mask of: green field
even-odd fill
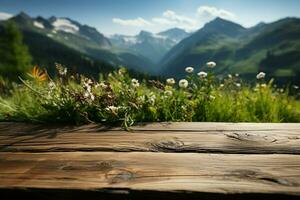
[[[245,83],[236,75],[228,76],[221,80],[217,79],[211,72],[203,73],[201,78],[196,72],[188,73],[185,80],[170,80],[166,83],[148,80],[137,80],[129,76],[124,68],[111,73],[106,77],[100,76],[99,80],[92,80],[82,76],[69,76],[61,65],[57,65],[59,76],[53,79],[39,69],[35,67],[26,80],[21,79],[21,84],[10,84],[11,89],[1,94],[0,99],[0,121],[19,121],[41,123],[56,122],[78,124],[96,122],[112,124],[122,124],[126,127],[138,122],[185,121],[235,122],[300,122],[300,103],[296,98],[299,92],[297,87],[283,88],[278,88],[270,82],[266,83],[264,79],[256,80],[257,84],[252,86]],[[2,87],[6,83],[2,81]]]

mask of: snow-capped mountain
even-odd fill
[[[191,33],[189,33],[182,29],[178,28],[171,28],[173,29],[169,29],[165,31],[158,33],[156,34],[160,36],[166,37],[172,40],[176,43],[178,43],[185,38],[189,36],[190,36]]]
[[[52,23],[53,27],[54,25],[54,30],[57,31],[63,31],[69,33],[78,34],[79,30],[79,27],[74,24],[69,20],[64,18],[59,18],[57,19],[53,22]]]
[[[132,36],[122,35],[118,35],[118,34],[110,36],[110,40],[115,47],[126,49],[126,50],[138,53],[148,58],[155,63],[159,61],[170,49],[183,39],[189,35],[188,33],[181,29],[172,29],[156,34],[149,32],[145,31],[141,31],[138,35]]]
[[[150,60],[138,54],[128,51],[124,51],[117,48],[112,48],[110,40],[94,28],[87,25],[83,25],[76,21],[69,18],[61,17],[55,17],[45,18],[40,16],[38,17],[31,17],[22,11],[21,13],[8,20],[14,21],[21,31],[22,31],[25,42],[29,47],[29,49],[36,49],[36,45],[38,44],[45,47],[45,51],[55,46],[54,51],[49,55],[53,55],[61,51],[55,47],[61,46],[61,48],[65,49],[62,45],[80,53],[80,55],[87,56],[92,60],[103,61],[113,66],[117,66],[121,65],[139,71],[148,72],[152,70],[151,68],[152,64]],[[37,56],[35,59],[40,60]],[[37,54],[39,53],[34,50]]]
[[[64,17],[57,17],[53,16],[49,18],[45,18],[40,16],[36,17],[31,17],[22,11],[21,13],[11,18],[20,28],[25,36],[25,40],[28,35],[32,35],[31,32],[41,35],[75,50],[79,52],[97,59],[105,61],[115,66],[120,65],[127,66],[138,71],[150,72],[156,72],[158,69],[155,64],[159,62],[168,51],[188,34],[184,30],[178,29],[171,29],[157,34],[144,31],[141,31],[137,36],[114,35],[109,38],[106,37],[95,28],[87,25],[84,25],[72,19]],[[34,38],[30,37],[32,41]]]
[[[91,41],[96,42],[96,45],[100,45],[101,47],[106,48],[111,46],[109,39],[108,39],[94,28],[87,25],[83,25],[75,21],[68,18],[62,18],[50,17],[49,19],[45,19],[41,17],[38,17],[34,19],[33,24],[36,28],[43,29],[48,29],[52,32],[47,35],[50,37],[55,37],[55,34],[61,33],[68,34],[73,34],[69,37],[66,35],[64,35],[63,39],[69,39],[69,38],[74,36],[78,36],[87,40]]]

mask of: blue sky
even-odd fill
[[[287,16],[291,16],[300,17],[300,0],[219,0],[84,0],[80,1],[74,0],[0,0],[0,19],[4,18],[10,14],[16,14],[23,10],[31,16],[38,16],[49,17],[53,15],[60,17],[68,17],[78,21],[81,23],[90,25],[95,27],[101,32],[108,35],[113,33],[128,34],[132,35],[137,33],[141,30],[146,30],[156,32],[174,27],[179,27],[191,31],[199,29],[207,22],[218,16],[237,22],[247,27],[252,26],[262,21],[267,22],[271,22]]]

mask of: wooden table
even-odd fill
[[[0,123],[0,200],[17,198],[28,199],[176,199],[294,199],[300,199],[300,124],[274,124],[234,123],[164,123],[144,124],[133,127],[131,131],[125,131],[120,128],[107,127],[94,124],[83,126],[41,125],[33,125],[18,123]]]

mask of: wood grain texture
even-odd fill
[[[225,194],[230,193],[258,193],[287,194],[300,195],[300,157],[295,155],[266,155],[204,154],[188,153],[184,154],[172,153],[153,153],[149,152],[145,153],[141,152],[130,153],[108,152],[66,152],[62,153],[0,153],[0,188],[8,187],[57,188],[90,190],[108,188],[124,188],[133,190],[180,191],[221,193]]]
[[[253,154],[270,154],[274,153],[287,154],[300,154],[300,137],[299,130],[289,129],[284,130],[278,127],[268,130],[267,128],[259,130],[248,130],[249,124],[239,125],[241,127],[232,126],[233,131],[228,128],[221,129],[218,124],[211,123],[209,127],[205,122],[206,129],[203,128],[199,122],[195,124],[203,129],[201,130],[188,131],[180,130],[175,131],[171,130],[151,130],[145,131],[137,129],[131,132],[119,130],[109,131],[111,130],[103,130],[96,126],[70,127],[59,127],[40,126],[37,128],[29,128],[28,126],[20,127],[16,126],[8,128],[5,132],[3,126],[0,125],[0,151],[17,152],[33,152],[96,151],[105,151],[128,152],[132,151],[141,152],[188,152],[211,153],[235,153],[240,154],[244,153]],[[208,128],[216,127],[212,130]],[[225,126],[221,123],[221,127]]]
[[[29,199],[93,199],[97,198],[106,199],[254,199],[300,199],[300,124],[265,124],[243,123],[164,123],[144,124],[132,127],[132,131],[125,131],[118,127],[110,127],[94,124],[82,126],[52,125],[32,125],[20,123],[0,123],[0,193],[1,199],[21,198],[25,197]]]

